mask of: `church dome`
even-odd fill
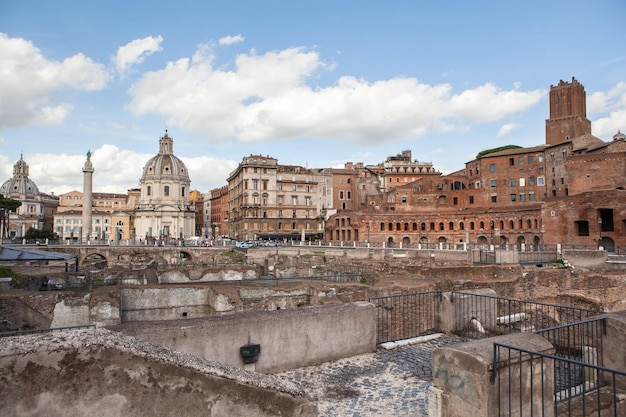
[[[0,188],[0,193],[6,197],[10,197],[12,195],[39,195],[40,193],[38,187],[32,180],[28,178],[29,168],[27,163],[22,158],[14,164],[13,177],[2,184]]]
[[[626,135],[618,130],[618,131],[613,137],[613,141],[622,140],[620,141],[625,141],[626,139]]]
[[[165,135],[159,140],[159,153],[147,162],[143,169],[143,174],[141,180],[143,182],[149,179],[152,179],[168,177],[173,180],[177,181],[190,182],[188,171],[184,163],[177,157],[173,153],[173,140],[166,131]]]

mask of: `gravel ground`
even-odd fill
[[[296,384],[317,401],[320,417],[344,417],[397,416],[428,417],[428,388],[432,385],[431,368],[431,353],[436,347],[459,343],[463,339],[446,335],[430,341],[387,350],[381,349],[374,353],[361,355],[319,365],[291,370],[276,375]]]

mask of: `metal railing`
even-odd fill
[[[453,292],[450,299],[454,305],[455,329],[462,336],[479,339],[504,334],[535,331],[565,324],[580,322],[594,316],[602,314],[598,311],[568,306],[543,303],[468,292]]]
[[[580,361],[595,365],[603,365],[603,343],[607,330],[605,317],[596,317],[576,322],[534,331],[534,333],[543,337],[549,341],[555,348],[558,356]]]
[[[625,399],[621,389],[626,383],[626,373],[594,364],[499,343],[493,343],[493,360],[492,381],[496,384],[497,390],[498,416],[505,416],[599,416],[622,416]]]
[[[377,344],[411,338],[437,332],[436,313],[436,305],[441,295],[441,291],[431,291],[370,298],[370,302],[376,306],[377,310],[376,324],[377,338]]]

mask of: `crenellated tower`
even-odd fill
[[[591,134],[591,123],[586,116],[586,94],[583,85],[578,82],[573,76],[572,81],[568,82],[560,81],[558,85],[551,85],[549,94],[550,110],[550,117],[546,122],[546,144],[555,144],[563,142],[579,136]]]

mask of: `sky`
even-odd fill
[[[444,174],[459,170],[480,151],[506,145],[535,146],[545,143],[545,120],[549,117],[548,96],[550,86],[576,78],[587,92],[587,116],[592,122],[592,134],[608,142],[619,129],[626,132],[626,0],[615,0],[439,1],[303,0],[227,1],[0,0],[0,184],[12,177],[13,164],[23,157],[40,192],[57,194],[82,189],[82,170],[88,150],[92,153],[94,192],[124,193],[139,186],[143,167],[158,151],[159,138],[167,131],[174,140],[174,153],[188,166],[192,188],[204,193],[227,184],[227,178],[246,155],[259,154],[277,158],[279,164],[316,168],[343,167],[346,162],[376,164],[409,149],[414,160],[431,163]]]

